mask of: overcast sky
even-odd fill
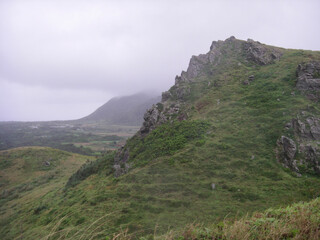
[[[319,29],[320,17],[320,0],[287,1],[275,0],[262,1],[200,0],[163,0],[159,1],[117,0],[112,1],[104,0],[0,0],[0,121],[54,120],[75,119],[87,115],[114,96],[130,94],[147,90],[164,91],[174,84],[174,78],[187,68],[191,56],[208,52],[212,40],[224,40],[232,35],[240,39],[251,38],[267,44],[290,48],[320,50],[320,33]]]

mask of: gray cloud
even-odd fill
[[[90,112],[113,96],[132,93],[150,89],[161,91],[168,89],[174,82],[174,77],[187,67],[191,55],[195,55],[207,52],[212,40],[222,40],[232,35],[242,39],[252,38],[268,44],[291,48],[320,50],[320,34],[318,30],[320,1],[227,1],[176,1],[140,1],[136,0],[128,1],[90,1],[70,0],[60,1],[33,0],[25,1],[5,0],[0,2],[0,120],[40,120],[77,118]],[[38,110],[45,109],[49,101],[54,101],[55,110],[48,112]]]

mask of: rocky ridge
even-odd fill
[[[232,36],[224,41],[213,41],[211,45],[208,53],[191,57],[187,71],[182,71],[180,76],[176,76],[174,86],[167,91],[162,93],[162,97],[161,102],[153,105],[144,115],[144,121],[141,128],[137,133],[136,136],[143,138],[145,136],[158,126],[168,121],[171,121],[176,118],[180,121],[188,118],[187,106],[186,102],[191,90],[190,83],[198,82],[200,77],[207,75],[214,75],[215,73],[212,69],[220,64],[223,56],[228,54],[226,50],[228,48],[232,48],[232,53],[240,56],[244,58],[246,62],[250,62],[259,65],[264,65],[271,64],[280,59],[282,55],[282,49],[268,46],[259,42],[249,39],[246,41],[236,39],[234,36]],[[130,157],[130,150],[126,145],[120,149],[116,155],[114,163],[115,176],[119,176],[128,171],[130,167],[129,161]],[[248,81],[253,81],[254,76],[250,76]],[[208,86],[211,84],[209,81]]]
[[[226,53],[225,47],[232,45],[235,53],[244,57],[245,61],[262,66],[273,63],[279,60],[283,54],[283,50],[278,48],[268,46],[249,39],[246,41],[238,40],[233,36],[223,41],[213,41],[211,45],[208,53],[191,57],[187,71],[182,71],[181,76],[176,76],[174,86],[162,94],[161,102],[154,105],[144,114],[144,121],[142,126],[136,135],[142,138],[158,126],[173,119],[184,120],[188,118],[187,105],[187,99],[191,89],[190,84],[200,81],[201,77],[207,75],[213,75],[216,73],[212,69],[220,64],[222,56]],[[320,119],[312,115],[305,117],[303,111],[300,117],[299,115],[286,125],[286,129],[294,131],[294,140],[287,136],[281,136],[277,142],[277,156],[279,161],[283,166],[292,170],[299,176],[304,173],[320,174]],[[310,99],[316,101],[320,100],[320,62],[313,61],[306,63],[302,63],[298,65],[296,72],[297,79],[296,84],[296,88],[303,93]],[[124,146],[116,154],[114,167],[116,176],[120,176],[128,171],[130,167],[129,160],[130,156],[128,147]],[[254,80],[254,76],[252,75],[242,83],[247,86]]]

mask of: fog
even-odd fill
[[[83,0],[27,0],[0,0],[0,121],[61,120],[80,118],[90,113],[114,96],[126,95],[144,91],[155,91],[160,94],[174,84],[175,75],[186,69],[191,56],[208,52],[212,40],[223,40],[233,35],[239,39],[251,38],[267,44],[288,48],[320,50],[320,34],[318,30],[320,21],[320,1],[296,1],[292,0],[282,1],[225,1],[183,0],[160,1],[117,0],[113,1]]]

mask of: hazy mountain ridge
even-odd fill
[[[143,115],[146,109],[150,108],[154,104],[160,100],[160,98],[151,93],[139,93],[133,95],[113,98],[88,116],[78,120],[60,121],[30,122],[0,122],[0,150],[18,147],[29,146],[46,146],[77,153],[89,155],[97,154],[100,151],[117,148],[118,145],[123,143],[127,137],[131,136],[135,133],[137,126],[140,126],[143,120]]]
[[[80,119],[79,121],[104,121],[111,125],[120,125],[139,126],[143,121],[143,115],[145,111],[160,100],[160,98],[154,95],[143,93],[133,95],[113,98],[89,115],[85,117]]]

